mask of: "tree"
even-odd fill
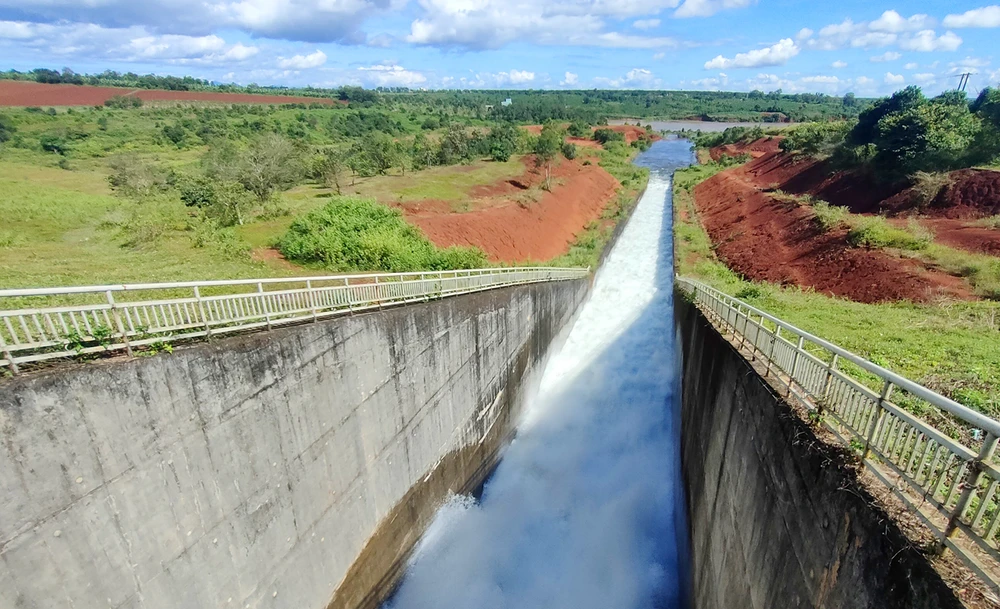
[[[213,197],[211,202],[206,208],[206,212],[223,226],[231,226],[235,224],[243,225],[246,217],[254,207],[255,194],[247,190],[242,184],[235,182],[222,182],[213,185]]]
[[[589,125],[584,121],[573,121],[569,126],[568,131],[569,135],[579,138],[586,138],[591,136],[591,130]]]
[[[177,123],[164,126],[162,130],[164,136],[171,142],[179,147],[182,145],[186,135],[186,130],[181,124]]]
[[[544,165],[546,169],[545,188],[548,191],[551,187],[551,163],[560,150],[563,140],[559,129],[554,123],[550,122],[544,126],[535,144],[533,151],[536,157],[536,163],[539,165]]]
[[[891,114],[901,113],[926,103],[926,99],[923,95],[919,87],[911,86],[895,93],[890,97],[879,100],[859,115],[858,122],[852,130],[847,139],[848,143],[853,146],[858,146],[873,143],[879,135],[879,122],[885,117]]]
[[[443,165],[450,165],[471,159],[469,144],[469,138],[464,127],[460,125],[450,125],[441,141],[439,152],[439,162]]]
[[[10,140],[13,135],[16,131],[16,128],[10,118],[4,115],[0,115],[0,143]]]
[[[260,136],[251,144],[238,165],[238,181],[262,203],[272,196],[275,192],[289,188],[299,180],[302,174],[302,167],[298,152],[292,143],[281,135],[271,133]]]
[[[412,160],[412,165],[414,169],[419,170],[427,167],[433,164],[436,159],[436,155],[425,134],[421,132],[416,135],[411,146],[410,156]]]
[[[326,186],[335,189],[338,195],[342,194],[342,183],[345,172],[349,169],[346,156],[344,152],[336,149],[325,150],[319,166],[319,170],[320,176]]]
[[[116,194],[137,201],[143,201],[159,190],[163,189],[166,184],[166,177],[161,169],[142,160],[133,154],[122,154],[110,158],[108,163],[110,171],[108,178],[109,184]]]
[[[490,156],[494,161],[501,162],[505,162],[509,160],[511,156],[517,152],[521,136],[520,131],[513,123],[504,123],[491,129],[487,139],[489,146],[489,152]]]

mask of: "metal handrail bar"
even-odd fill
[[[865,466],[920,518],[939,539],[942,547],[949,548],[984,581],[994,594],[1000,596],[1000,472],[994,456],[1000,440],[1000,422],[965,407],[929,389],[696,280],[676,276],[677,286],[689,293],[719,333],[732,335],[733,345],[750,360],[761,362],[763,376],[770,376],[787,394],[815,413],[835,435],[859,453]],[[905,391],[912,397],[985,431],[986,435],[966,429],[967,437],[980,444],[977,449],[970,448],[889,400],[895,387]],[[839,360],[846,360],[883,380],[879,393],[837,367]],[[824,350],[830,356],[828,362],[806,350],[806,341]],[[890,470],[905,486],[891,480]],[[958,532],[964,536],[961,542],[953,538]],[[993,561],[984,563],[983,554]]]
[[[910,393],[956,416],[974,426],[1000,437],[1000,422],[960,404],[931,390],[832,343],[814,335],[705,284],[688,278],[678,278],[678,280],[709,292],[724,301],[729,300],[730,304],[737,303],[751,312],[784,329],[792,332],[844,359]]]
[[[7,367],[17,375],[18,364],[106,351],[126,350],[131,356],[135,347],[210,336],[219,333],[262,328],[303,321],[316,321],[332,316],[523,284],[576,279],[589,276],[590,268],[517,267],[504,268],[309,277],[251,279],[0,290],[0,368]],[[4,309],[2,300],[27,298],[49,298],[50,306]],[[67,294],[93,294],[102,301],[66,304]],[[115,293],[158,290],[167,293],[139,295],[137,300],[115,299]],[[205,295],[201,288],[218,288]],[[187,289],[192,291],[179,294],[171,291]],[[279,288],[266,291],[268,284]]]
[[[0,298],[35,296],[40,296],[127,291],[205,287],[216,287],[246,285],[315,282],[365,280],[363,279],[401,279],[423,277],[430,279],[437,277],[443,278],[491,275],[528,271],[585,271],[578,268],[573,269],[557,267],[498,267],[495,268],[443,271],[435,271],[363,274],[353,274],[322,276],[278,277],[251,279],[213,280],[175,282],[71,286],[52,288],[26,288],[0,289]]]

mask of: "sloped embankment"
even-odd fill
[[[599,219],[603,211],[616,196],[620,183],[596,163],[585,165],[578,161],[563,160],[553,164],[551,172],[552,187],[550,192],[540,188],[545,179],[544,170],[534,167],[533,157],[525,157],[525,172],[516,179],[481,188],[474,192],[468,211],[457,211],[447,202],[424,201],[401,206],[407,220],[421,229],[436,246],[445,247],[454,245],[479,247],[485,251],[492,262],[514,262],[548,260],[564,254],[576,236],[591,222]]]
[[[696,187],[694,193],[699,214],[720,258],[736,271],[753,280],[796,285],[865,303],[900,300],[927,301],[940,297],[971,298],[971,292],[961,279],[941,272],[922,268],[918,262],[893,256],[882,251],[849,247],[846,238],[847,230],[843,228],[823,232],[815,222],[813,214],[808,208],[775,198],[770,191],[788,186],[811,172],[819,172],[815,162],[800,163],[779,152],[773,152],[743,166],[717,174]],[[818,180],[817,191],[836,189],[846,193],[849,185],[831,180]]]

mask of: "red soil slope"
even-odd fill
[[[752,158],[756,159],[768,154],[779,152],[779,147],[781,138],[762,138],[749,143],[743,142],[735,144],[728,144],[712,148],[710,151],[711,158],[716,162],[724,155],[735,157],[745,154],[750,154]]]
[[[246,94],[132,89],[59,84],[46,84],[33,82],[0,80],[0,106],[81,106],[100,105],[112,97],[118,95],[134,95],[145,101],[192,101],[253,104],[316,103],[331,105],[339,103],[333,99],[275,95],[252,95]]]
[[[528,189],[544,182],[544,171],[534,169],[531,158],[525,158],[525,173],[516,179],[481,188],[473,192],[473,212],[455,213],[449,203],[441,201],[424,201],[400,205],[407,220],[421,229],[434,244],[443,247],[454,245],[477,246],[483,249],[494,262],[515,262],[548,260],[565,253],[577,234],[591,222],[598,219],[602,211],[613,198],[619,185],[616,179],[597,165],[584,166],[581,162],[564,160],[552,168],[553,192],[544,192],[537,202],[522,198]]]
[[[775,153],[743,166],[720,173],[695,188],[695,200],[703,222],[720,256],[730,267],[751,279],[797,285],[862,302],[874,302],[900,300],[925,301],[941,296],[971,298],[971,293],[961,280],[946,274],[920,268],[917,262],[897,258],[880,251],[848,247],[845,230],[823,233],[816,228],[809,209],[777,200],[758,185],[768,168],[783,161],[771,157],[782,156]]]

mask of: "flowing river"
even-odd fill
[[[478,501],[470,497],[454,497],[440,511],[419,545],[399,590],[387,605],[393,609],[624,609],[684,607],[686,598],[687,536],[679,454],[679,417],[676,403],[677,369],[672,307],[673,287],[671,184],[673,170],[694,161],[688,141],[664,139],[636,160],[652,170],[648,188],[595,280],[592,295],[543,369],[538,393],[530,399],[516,436]]]

